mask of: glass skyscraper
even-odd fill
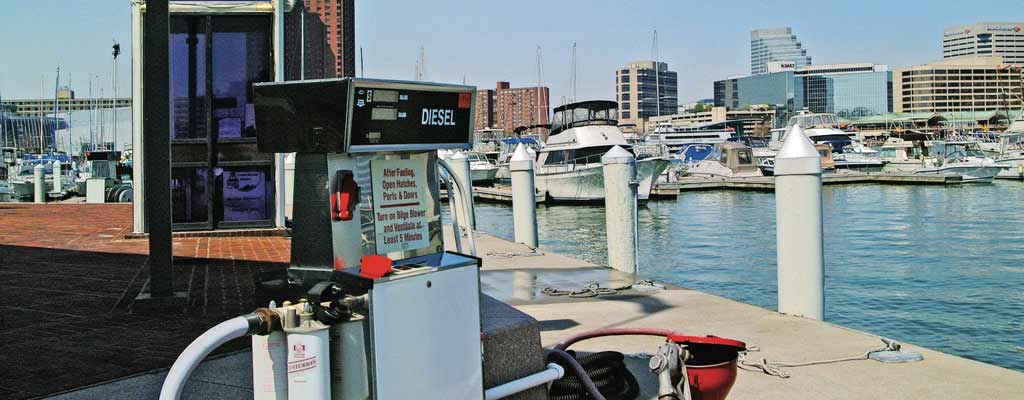
[[[759,29],[751,30],[751,75],[763,74],[768,72],[768,62],[778,62],[793,63],[796,68],[807,66],[811,64],[811,58],[792,32],[791,27],[783,28]]]
[[[757,105],[768,105],[784,110],[783,115],[795,113],[805,108],[815,113],[833,113],[843,117],[855,117],[882,114],[893,111],[892,74],[886,66],[867,64],[841,64],[835,65],[810,66],[786,71],[721,80],[714,83],[715,105],[735,110]]]

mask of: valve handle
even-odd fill
[[[331,186],[330,204],[331,202],[331,217],[332,221],[348,221],[353,219],[355,208],[359,201],[360,193],[360,189],[351,170],[337,170]]]

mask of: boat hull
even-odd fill
[[[960,175],[962,178],[962,182],[979,182],[977,183],[991,182],[1005,167],[988,165],[984,166],[974,166],[970,165],[960,166],[955,165],[953,166],[947,166],[932,168],[922,168],[915,171],[914,174]]]
[[[546,166],[544,171],[537,174],[536,179],[537,188],[541,193],[545,193],[548,199],[555,202],[602,202],[605,197],[603,171],[603,166],[597,163],[582,165]],[[638,200],[643,201],[648,200],[656,180],[669,165],[669,160],[660,158],[637,160]]]
[[[494,168],[478,169],[471,169],[471,178],[474,185],[481,184],[492,183],[496,178],[499,168],[495,167]]]
[[[1013,158],[1009,158],[997,160],[999,164],[1008,167],[1003,169],[998,173],[997,178],[1004,179],[1017,179],[1024,180],[1024,157],[1017,157]]]

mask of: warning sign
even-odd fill
[[[416,160],[374,160],[371,164],[373,187],[373,205],[377,253],[384,255],[394,252],[417,249],[430,246],[426,200],[424,193],[427,178],[423,172],[423,162]]]

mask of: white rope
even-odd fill
[[[900,348],[900,343],[883,338],[881,340],[885,345],[871,349],[864,353],[856,356],[837,358],[796,363],[776,362],[771,362],[763,357],[756,361],[753,361],[747,358],[748,354],[754,352],[759,352],[760,348],[755,345],[747,346],[747,350],[739,353],[738,362],[738,368],[748,371],[760,372],[785,379],[791,376],[781,368],[790,368],[835,363],[852,361],[867,360],[872,353],[883,351],[898,351]]]
[[[532,249],[529,251],[520,251],[500,252],[493,250],[489,250],[485,255],[500,258],[527,257],[543,256],[544,253],[536,249]]]

